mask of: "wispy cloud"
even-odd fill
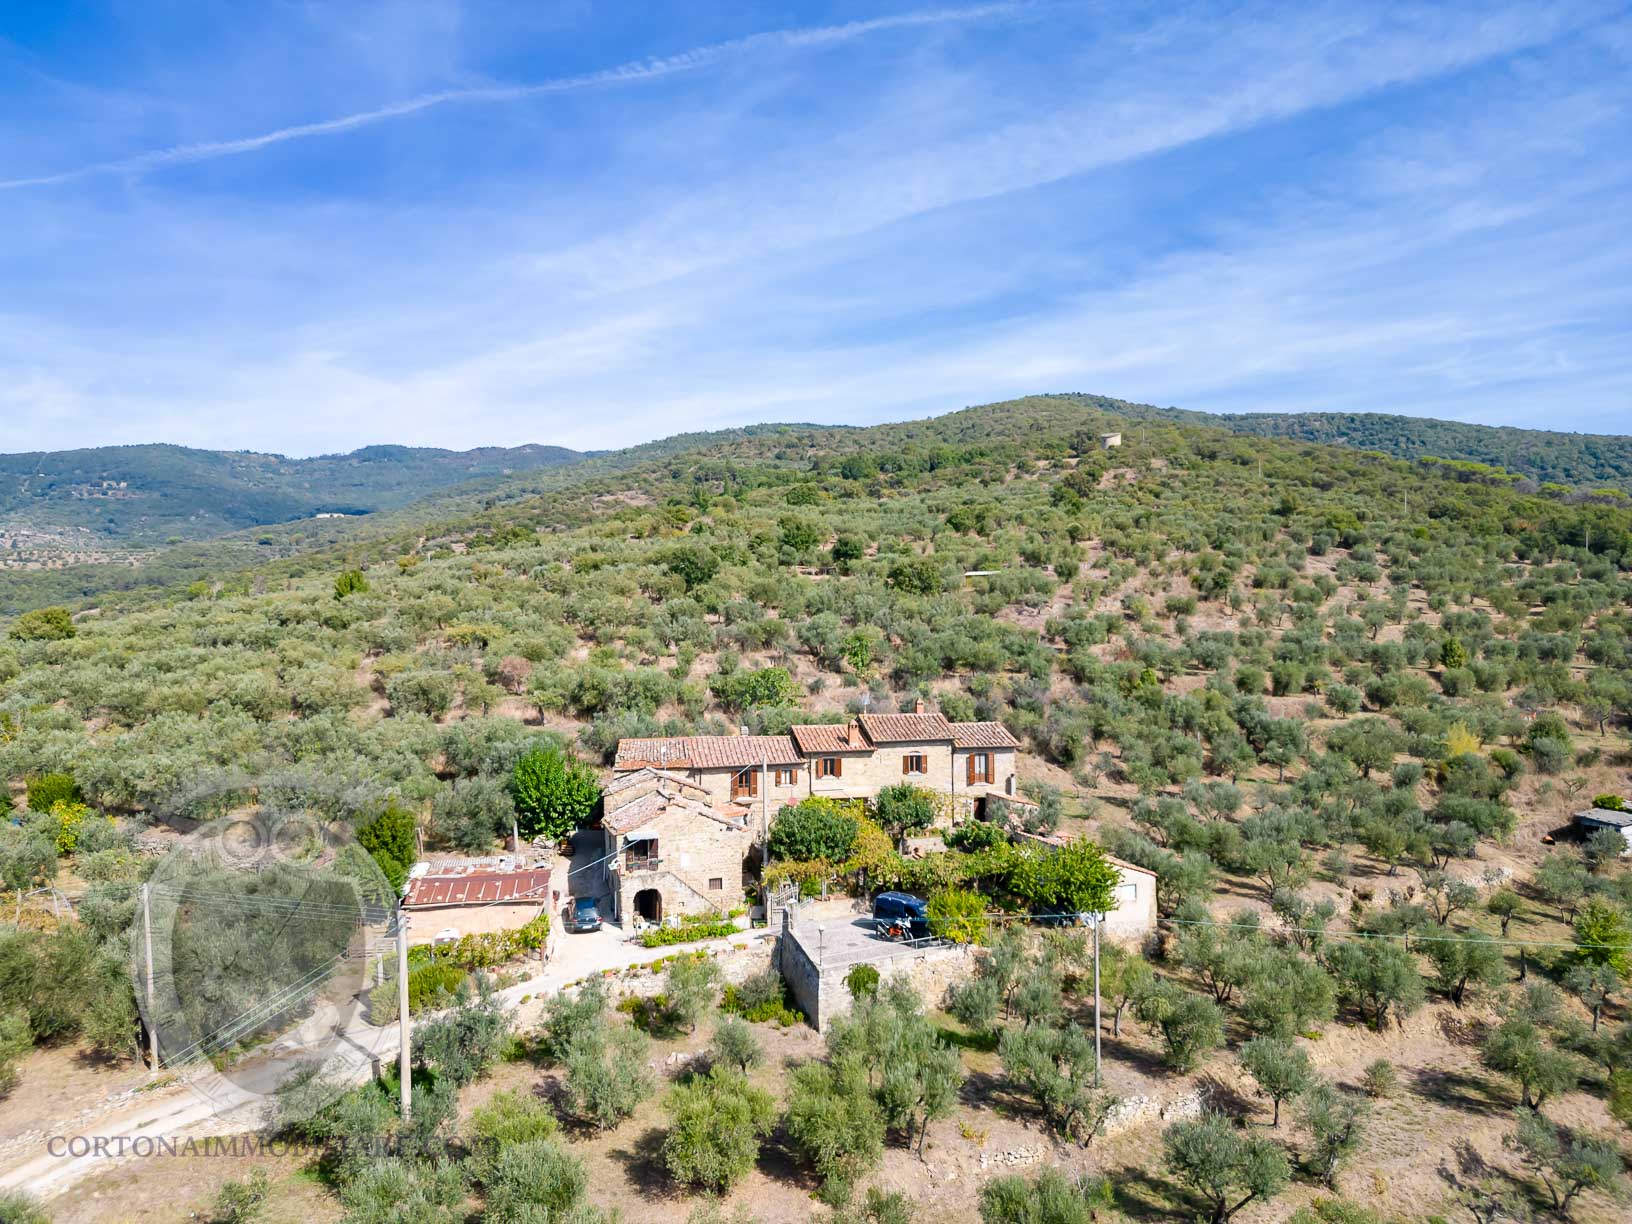
[[[934,9],[824,26],[767,31],[690,49],[673,55],[629,61],[607,69],[524,84],[480,86],[435,91],[371,109],[228,140],[206,141],[154,150],[41,175],[0,180],[0,190],[57,185],[96,175],[140,174],[169,167],[246,154],[293,141],[340,134],[443,107],[505,103],[664,78],[703,69],[726,59],[777,49],[790,50],[834,45],[888,30],[967,23],[1015,13],[1024,3],[996,3],[969,7]]]
[[[326,49],[325,105],[361,131],[339,159],[319,140],[294,145],[273,176],[253,162],[225,163],[207,185],[177,173],[116,193],[93,181],[0,196],[0,231],[26,239],[0,248],[0,450],[154,439],[312,454],[382,440],[453,446],[537,441],[601,447],[687,430],[777,418],[861,422],[917,415],[1033,391],[1076,389],[1215,410],[1371,409],[1622,430],[1632,413],[1632,238],[1616,223],[1632,204],[1632,171],[1605,153],[1632,138],[1632,46],[1592,6],[1507,0],[1473,20],[1440,6],[1254,5],[1232,7],[984,6],[713,41],[661,31],[662,45],[706,44],[690,55],[523,87],[460,89],[436,122],[385,124],[349,107],[392,90],[343,76],[344,57]],[[525,52],[485,59],[462,44],[399,88],[525,74]],[[579,89],[559,105],[474,111],[462,101]],[[294,101],[271,96],[235,127],[253,132]],[[262,80],[278,80],[282,48],[249,66]],[[862,37],[910,23],[922,37]],[[829,43],[843,54],[790,54]],[[596,89],[626,78],[649,88]]]

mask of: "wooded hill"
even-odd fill
[[[1504,469],[1539,484],[1555,483],[1587,490],[1602,487],[1632,490],[1632,437],[1532,430],[1375,413],[1292,413],[1224,415],[1208,419],[1233,431],[1259,436],[1350,446],[1408,459],[1431,457],[1452,461],[1473,462]]]
[[[513,448],[484,448],[461,452],[400,446],[371,446],[346,454],[294,459],[274,454],[203,450],[171,445],[138,445],[0,455],[0,534],[86,532],[97,542],[148,547],[174,541],[205,539],[248,527],[308,518],[320,513],[361,514],[406,505],[432,492],[470,481],[574,462],[583,456],[566,448],[532,445]]]
[[[620,736],[783,731],[791,723],[928,706],[955,720],[998,719],[1020,740],[1028,823],[1080,833],[1157,873],[1161,935],[1144,955],[1117,958],[1110,1082],[1153,1099],[1183,1086],[1303,1081],[1299,1105],[1248,1126],[1206,1119],[1143,1132],[1110,1194],[1131,1219],[1193,1213],[1200,1168],[1225,1160],[1254,1171],[1253,1194],[1291,1204],[1339,1189],[1419,1220],[1456,1206],[1438,1173],[1466,1145],[1539,1206],[1560,1161],[1587,1172],[1575,1220],[1620,1220],[1618,1118],[1632,1118],[1632,1024],[1622,980],[1632,975],[1632,880],[1613,829],[1579,844],[1557,833],[1578,806],[1625,800],[1632,757],[1632,508],[1519,486],[1496,474],[1138,414],[1094,397],[1051,395],[870,429],[764,426],[528,474],[481,494],[369,516],[332,544],[79,612],[37,610],[0,626],[0,772],[35,810],[0,828],[0,884],[21,891],[70,874],[84,889],[76,923],[0,937],[0,1006],[25,1044],[84,1039],[114,1057],[131,1053],[128,926],[147,870],[130,834],[156,817],[205,818],[260,796],[371,830],[388,815],[434,850],[488,851],[526,810],[517,765],[545,744],[604,765]],[[934,1059],[1002,1082],[940,1123],[942,1149],[1017,1118],[1068,1137],[1108,1099],[1087,1089],[1089,1004],[1067,981],[1068,946],[993,933],[981,974],[950,1000],[959,1053]],[[947,850],[909,859],[880,827],[826,812],[844,844],[768,870],[833,890],[855,881],[916,890],[968,915],[1022,914],[1028,868],[995,825],[961,828]],[[800,1103],[838,1098],[833,1048],[774,1084],[793,1117],[874,1117],[866,1074],[843,1113]],[[569,1026],[596,1035],[637,1023],[608,1009]],[[623,1163],[593,1194],[631,1177]]]

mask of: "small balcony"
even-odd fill
[[[661,870],[663,865],[663,860],[657,856],[626,856],[622,863],[623,874],[630,875]]]

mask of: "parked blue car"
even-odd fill
[[[873,920],[875,932],[881,938],[899,940],[929,938],[930,930],[926,901],[911,894],[894,891],[881,893],[875,898],[873,906]]]
[[[602,923],[594,898],[588,897],[581,897],[573,899],[570,917],[566,920],[566,928],[569,933],[587,933],[599,930]]]

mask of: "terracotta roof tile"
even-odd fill
[[[859,721],[868,738],[876,744],[903,743],[944,742],[954,739],[951,724],[940,714],[911,713],[883,715],[861,715]]]
[[[1018,748],[1020,742],[999,722],[961,722],[950,724],[954,746],[961,749],[1002,748]]]
[[[770,766],[797,764],[801,760],[792,738],[785,736],[695,736],[687,737],[624,739],[619,741],[614,766],[617,771],[642,768],[676,769],[739,768],[763,764]]]
[[[694,814],[713,820],[730,828],[747,832],[746,810],[736,806],[729,807],[722,811],[708,804],[662,791],[654,791],[620,807],[603,818],[602,827],[616,835],[627,834],[673,812]]]
[[[810,725],[797,725],[790,728],[790,734],[799,751],[806,755],[870,751],[871,747],[863,738],[858,742],[851,738],[851,727],[847,724],[814,724]]]

